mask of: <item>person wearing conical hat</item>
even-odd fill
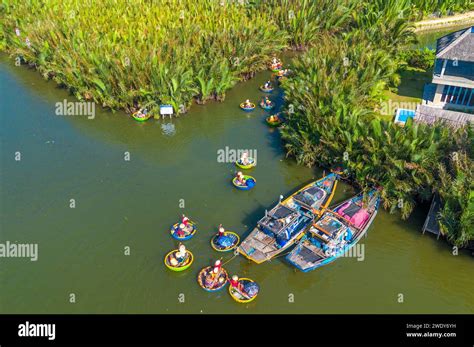
[[[224,236],[225,230],[225,229],[222,225],[221,223],[218,228],[218,237]]]
[[[238,288],[239,284],[239,279],[237,275],[233,275],[231,279],[229,281],[230,285],[235,288]]]
[[[249,159],[249,155],[247,151],[244,151],[242,154],[241,159],[240,157],[240,162],[242,165],[246,165],[250,164]]]
[[[189,223],[189,218],[183,214],[182,217],[182,221],[180,222],[186,226],[184,227],[187,227]]]
[[[229,282],[231,286],[239,291],[242,291],[243,289],[243,285],[240,281],[238,276],[237,275],[233,275],[231,279],[229,279]]]
[[[185,246],[184,244],[180,244],[178,248],[178,250],[175,254],[175,258],[179,261],[177,262],[181,262],[186,259],[187,255],[187,251]]]
[[[221,260],[216,260],[214,264],[213,272],[216,273],[220,272],[220,271],[222,268]]]
[[[176,232],[177,236],[180,237],[184,237],[186,233],[186,228],[185,224],[181,223],[181,225],[180,223]]]
[[[278,115],[276,114],[272,115],[270,115],[269,120],[271,122],[275,122],[279,121]]]
[[[179,262],[174,256],[170,256],[169,261],[170,265],[174,267],[177,267],[179,263]]]
[[[242,173],[242,172],[238,171],[240,172],[237,172],[236,177],[236,183],[239,185],[245,185],[245,178]]]

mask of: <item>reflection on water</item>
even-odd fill
[[[163,134],[167,136],[174,136],[176,133],[176,128],[174,124],[172,123],[162,123],[161,127],[162,131]]]
[[[417,38],[418,42],[415,46],[421,48],[427,47],[431,49],[436,49],[436,43],[437,39],[453,32],[469,27],[469,24],[463,24],[441,29],[442,30],[426,31],[422,31],[417,34]]]

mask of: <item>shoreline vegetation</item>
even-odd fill
[[[17,62],[36,68],[44,78],[53,80],[80,100],[93,101],[112,110],[123,109],[129,113],[135,112],[138,107],[146,107],[153,113],[158,114],[159,104],[171,104],[177,114],[186,113],[192,103],[203,104],[210,100],[224,101],[226,92],[238,82],[251,78],[258,72],[267,68],[267,63],[271,57],[285,50],[305,51],[318,43],[318,35],[322,32],[336,33],[346,29],[349,22],[355,20],[366,4],[353,0],[326,1],[292,0],[204,0],[197,4],[175,0],[138,1],[134,7],[111,0],[95,3],[49,0],[44,4],[6,0],[0,5],[0,12],[5,19],[0,26],[0,51],[5,51]],[[453,20],[457,18],[474,17],[474,11],[451,15],[474,7],[468,0],[401,0],[403,9],[398,18],[418,24]],[[423,20],[431,15],[443,16],[439,18]]]
[[[400,75],[413,65],[413,55],[402,54],[416,42],[415,22],[435,13],[442,15],[474,10],[470,0],[374,0],[368,1],[346,0],[267,0],[206,0],[191,2],[174,0],[136,1],[133,6],[114,0],[90,3],[51,0],[46,3],[7,1],[0,5],[3,17],[0,40],[0,48],[16,59],[35,68],[45,77],[66,88],[79,99],[94,101],[105,107],[132,111],[145,106],[156,115],[160,104],[171,104],[177,113],[185,113],[192,103],[205,103],[209,100],[223,101],[228,90],[238,82],[253,77],[256,72],[266,69],[271,57],[285,50],[301,51],[290,64],[293,74],[281,83],[285,93],[285,106],[288,122],[281,130],[288,156],[293,156],[300,164],[327,167],[343,166],[350,181],[366,191],[375,186],[381,187],[383,206],[391,212],[399,211],[407,219],[419,201],[429,201],[434,194],[439,194],[444,205],[438,217],[442,232],[450,243],[462,248],[474,240],[474,162],[473,158],[474,130],[468,126],[455,130],[438,124],[433,126],[409,123],[402,128],[380,116],[380,110],[387,101],[387,91],[395,91],[400,83]]]

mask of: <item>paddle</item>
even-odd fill
[[[182,218],[187,217],[189,222],[194,225],[195,225],[199,224],[195,222],[188,217],[183,214],[182,217],[184,217]]]
[[[199,223],[192,221],[194,220],[190,220],[189,218],[189,222],[194,225],[197,225]]]

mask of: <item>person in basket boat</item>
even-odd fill
[[[222,269],[221,261],[217,260],[212,270],[206,274],[205,281],[205,283],[206,287],[210,288],[214,288],[216,285],[216,283],[221,283],[225,280],[224,279],[221,275],[223,270]]]
[[[286,76],[285,75],[284,72],[285,71],[281,69],[277,71],[276,76],[277,77],[275,77],[277,81],[280,81],[282,77]]]
[[[142,118],[146,118],[148,114],[148,110],[146,108],[142,110],[139,113],[139,117]]]
[[[222,265],[221,260],[216,260],[214,265],[213,272],[220,273],[222,269]]]
[[[262,98],[261,104],[265,106],[271,106],[272,104],[271,100],[266,96],[267,97]]]
[[[140,118],[146,118],[148,111],[146,108],[144,109],[140,109],[136,112],[135,117],[142,119]]]
[[[181,264],[187,259],[188,255],[186,248],[184,244],[180,244],[177,251],[171,254],[170,260],[170,264],[175,267],[176,267],[180,264]]]
[[[244,291],[243,290],[243,286],[241,282],[239,281],[239,277],[237,275],[233,275],[231,279],[229,279],[229,282],[232,287],[236,289],[240,292]]]
[[[275,57],[273,57],[271,64],[272,68],[278,68],[282,66],[280,65],[282,65],[280,60]]]
[[[189,223],[190,222],[188,217],[183,214],[182,217],[181,223],[185,225],[185,227],[188,227]]]
[[[244,186],[246,185],[246,180],[243,174],[239,171],[236,176],[236,181],[237,185]]]
[[[271,81],[267,81],[266,83],[265,81],[264,88],[264,89],[268,89],[267,90],[272,88]]]
[[[244,104],[244,108],[251,108],[252,106],[252,105],[249,99],[245,100]]]
[[[185,224],[181,223],[178,227],[177,232],[176,230],[176,235],[181,238],[186,236],[186,232],[187,228]]]
[[[270,118],[269,116],[268,121],[272,123],[280,121],[280,120],[277,114],[273,115],[270,115]]]
[[[242,155],[239,161],[239,163],[245,166],[252,164],[252,160],[250,159],[249,154],[246,150]]]
[[[220,237],[224,236],[225,230],[223,226],[222,225],[221,223],[218,228],[217,239]]]

